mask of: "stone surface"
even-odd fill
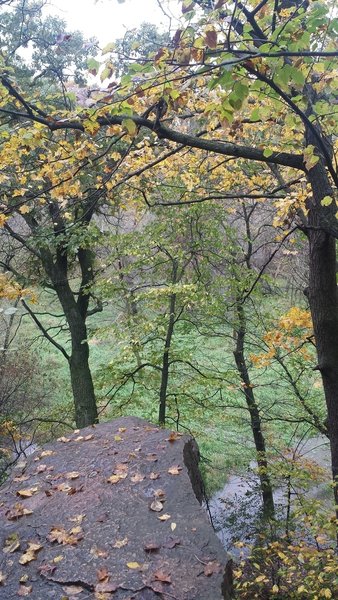
[[[99,600],[219,600],[230,597],[231,579],[231,565],[200,504],[202,497],[202,483],[198,469],[198,449],[192,438],[158,428],[138,418],[127,417],[76,432],[38,451],[14,471],[8,481],[0,490],[0,599],[7,600],[24,596],[36,600],[82,600],[91,598]]]

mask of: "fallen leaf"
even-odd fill
[[[146,456],[146,460],[152,462],[157,462],[158,459],[156,454],[154,453],[150,453],[152,454],[147,454]]]
[[[80,586],[72,585],[70,586],[65,586],[62,588],[64,592],[68,595],[72,596],[77,595],[84,591],[84,588]]]
[[[154,500],[150,505],[150,510],[157,512],[161,512],[163,510],[163,506],[162,502],[158,501],[159,500]]]
[[[149,477],[150,477],[151,480],[155,480],[159,478],[160,476],[160,474],[159,473],[151,472]]]
[[[51,450],[44,450],[46,451],[42,451],[40,455],[40,458],[43,457],[54,455],[56,454],[56,452]]]
[[[62,484],[58,484],[54,489],[58,490],[56,491],[61,491],[67,493],[72,489],[70,485],[67,483],[60,483]]]
[[[38,570],[41,575],[47,577],[48,575],[52,575],[56,569],[56,566],[48,563],[44,563],[38,567]],[[54,560],[56,563],[55,559]]]
[[[32,586],[30,585],[31,586],[24,585],[20,585],[19,589],[17,593],[20,596],[27,596],[31,594],[32,590]]]
[[[142,481],[146,478],[144,476],[139,473],[137,473],[130,478],[133,483],[137,483]]]
[[[84,441],[88,441],[94,438],[94,435],[92,434],[90,434],[84,437]]]
[[[121,433],[122,433],[126,431],[126,427],[121,427],[117,430]]]
[[[29,479],[29,476],[27,475],[22,475],[14,477],[14,481],[19,482],[25,481]]]
[[[143,547],[143,549],[147,552],[155,552],[159,550],[160,548],[160,546],[154,542],[147,542]]]
[[[98,581],[100,581],[101,582],[109,579],[109,574],[108,570],[106,566],[104,566],[96,571]]]
[[[82,527],[77,527],[72,529],[68,532],[63,528],[57,527],[53,527],[48,536],[49,541],[54,542],[65,545],[67,544],[72,545],[76,545],[83,537]]]
[[[38,465],[36,469],[36,473],[42,473],[46,471],[47,469],[47,465],[45,464],[41,464],[39,465]]]
[[[57,556],[53,559],[54,564],[55,563],[58,563],[62,561],[64,558],[64,556],[63,555],[59,555]]]
[[[127,565],[128,568],[131,569],[137,569],[141,567],[141,565],[137,562],[128,562]]]
[[[165,492],[161,489],[160,488],[154,491],[154,496],[157,498],[161,498],[163,502],[165,497]]]
[[[30,497],[38,491],[38,486],[30,488],[19,490],[15,493],[22,498],[26,498]]]
[[[115,484],[117,483],[122,479],[124,478],[119,475],[114,475],[113,473],[107,480],[108,483]]]
[[[107,558],[109,554],[108,551],[100,549],[95,545],[90,549],[90,554],[91,554],[98,558]]]
[[[5,541],[5,545],[3,549],[4,554],[5,553],[12,553],[20,547],[20,541],[19,537],[17,533],[13,533],[7,537]]]
[[[159,570],[154,573],[154,580],[159,581],[163,582],[161,583],[166,583],[170,584],[171,582],[170,572],[167,572],[163,570]]]
[[[178,465],[174,465],[168,469],[168,473],[172,475],[179,475],[181,470],[183,468]]]
[[[27,516],[28,515],[33,514],[33,511],[26,508],[21,504],[20,503],[16,503],[11,509],[6,512],[6,516],[8,520],[15,520],[23,516]]]
[[[170,526],[172,531],[174,531],[175,530],[177,526],[176,523],[172,522]]]
[[[75,522],[81,524],[84,519],[87,516],[84,514],[78,514],[74,516],[69,518],[69,519],[71,522]]]
[[[220,564],[215,561],[211,561],[207,563],[204,569],[204,575],[209,576],[219,573],[219,572],[221,568]]]
[[[0,573],[0,585],[3,585],[4,581],[5,583],[6,577],[2,572],[1,570]]]
[[[114,438],[115,441],[118,442],[122,441],[122,437],[118,435],[115,435]]]
[[[125,538],[121,540],[117,540],[113,546],[115,548],[120,548],[128,544],[128,539],[126,536]]]
[[[20,556],[19,563],[23,565],[24,565],[28,563],[37,559],[37,553],[44,547],[40,544],[37,544],[33,542],[29,542],[28,544],[28,548],[26,549],[25,553]]]
[[[67,443],[71,441],[71,438],[68,438],[64,436],[63,436],[59,438],[57,438],[57,442]]]
[[[180,544],[181,542],[180,538],[170,537],[161,545],[166,548],[171,549]],[[173,525],[172,523],[171,525]]]
[[[169,514],[164,514],[158,517],[158,519],[162,521],[166,521],[170,519],[171,517],[171,515]]]
[[[77,479],[80,475],[80,473],[76,471],[74,471],[66,473],[65,477],[68,479],[72,479],[70,480]]]
[[[25,575],[21,576],[19,581],[21,582],[19,583],[26,583],[29,579],[29,577],[27,573]]]
[[[182,434],[173,431],[173,432],[170,433],[169,438],[168,438],[165,440],[171,443],[175,442]]]

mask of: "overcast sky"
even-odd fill
[[[82,31],[86,37],[96,37],[102,46],[119,37],[123,36],[125,31],[137,27],[143,22],[151,22],[168,29],[168,20],[160,9],[157,0],[126,0],[122,3],[117,0],[75,0],[49,0],[48,12],[55,14],[67,21],[69,25],[70,29],[78,29]],[[163,5],[166,9],[178,14],[177,3],[175,0],[164,0]],[[171,26],[175,27],[174,22]]]

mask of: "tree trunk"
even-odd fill
[[[81,428],[98,422],[98,416],[93,383],[89,362],[89,348],[87,340],[87,331],[84,317],[82,315],[68,285],[56,286],[56,290],[67,320],[71,337],[72,350],[69,362],[71,380],[75,409],[75,418],[77,427]]]
[[[88,343],[80,340],[86,340],[86,327],[84,326],[81,332],[77,332],[76,339],[72,338],[72,352],[69,363],[72,389],[75,407],[75,418],[77,427],[82,428],[98,422],[98,416],[93,383],[89,363],[89,352]]]
[[[268,470],[265,441],[264,437],[259,409],[256,401],[248,370],[246,363],[244,347],[246,328],[244,309],[239,298],[236,299],[236,309],[238,322],[235,331],[236,347],[234,351],[234,356],[236,364],[243,386],[243,391],[250,417],[251,427],[255,445],[259,479],[263,502],[263,509],[265,517],[270,517],[274,515],[274,507],[273,492]]]
[[[162,358],[161,380],[159,404],[159,424],[163,426],[165,425],[167,392],[169,377],[169,366],[170,364],[169,359],[171,342],[174,331],[175,321],[176,299],[176,293],[171,293],[169,301],[169,317],[165,342]],[[172,282],[173,284],[177,283],[177,276],[178,264],[176,259],[173,259],[173,263]]]
[[[318,361],[317,368],[321,373],[327,408],[327,414],[328,434],[330,441],[335,502],[338,507],[338,304],[336,274],[336,240],[331,236],[320,229],[319,214],[323,209],[320,202],[326,195],[332,195],[332,191],[324,165],[321,160],[308,172],[308,179],[311,184],[313,195],[313,201],[309,208],[309,227],[308,231],[309,247],[309,282],[308,295],[316,342]]]

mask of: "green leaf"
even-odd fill
[[[260,114],[259,108],[255,108],[252,112],[250,118],[250,120],[254,122],[259,121],[261,117]]]
[[[136,135],[137,131],[137,127],[135,123],[132,119],[128,118],[122,121],[122,125],[127,131],[129,135],[134,136]]]
[[[96,60],[93,58],[89,58],[87,61],[87,65],[90,73],[95,76],[96,76],[100,67],[100,63]]]
[[[264,148],[263,155],[264,157],[269,158],[273,153],[273,151],[271,149],[267,148],[265,150]]]
[[[333,202],[333,198],[330,196],[325,196],[321,201],[321,205],[325,207],[330,206],[332,203]]]

